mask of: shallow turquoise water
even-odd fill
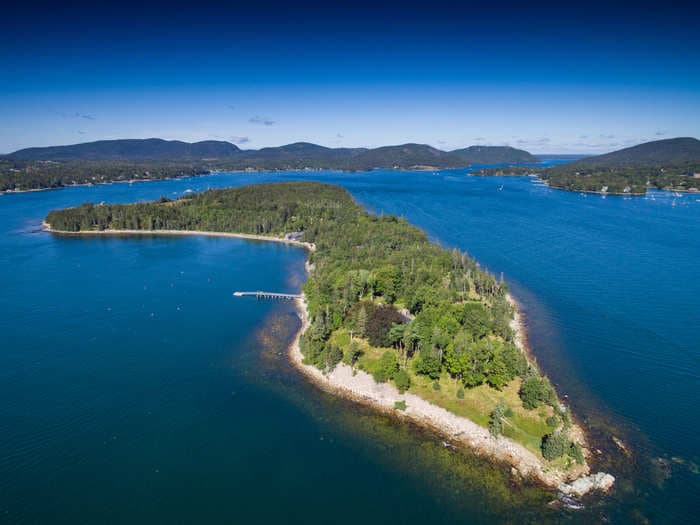
[[[548,190],[524,178],[474,178],[456,170],[437,173],[376,172],[351,174],[329,173],[223,174],[192,179],[90,187],[0,196],[0,269],[4,277],[0,299],[0,435],[0,510],[10,522],[280,521],[285,522],[502,522],[519,518],[584,521],[606,517],[613,522],[693,522],[700,485],[692,465],[698,460],[700,323],[700,201],[659,192],[643,198],[602,197]],[[48,210],[89,201],[127,202],[179,195],[184,191],[299,178],[340,183],[372,211],[402,214],[445,245],[462,247],[495,272],[503,272],[527,313],[531,342],[542,365],[592,427],[602,448],[608,446],[611,432],[625,439],[635,450],[634,459],[611,465],[621,482],[615,494],[579,513],[559,514],[531,504],[484,500],[485,486],[429,471],[429,451],[416,468],[406,456],[406,447],[422,451],[436,440],[404,429],[320,393],[300,379],[279,354],[297,321],[290,306],[230,298],[232,290],[265,288],[294,291],[301,285],[303,252],[284,246],[214,238],[154,238],[65,239],[34,232]],[[659,456],[680,458],[662,470],[649,460]],[[360,417],[364,424],[356,427],[345,415]]]

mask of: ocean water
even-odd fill
[[[550,190],[524,178],[476,178],[461,169],[438,172],[307,173],[222,174],[171,181],[109,185],[0,196],[0,290],[0,521],[23,523],[281,522],[286,523],[476,523],[531,522],[692,523],[698,513],[700,402],[700,203],[697,196],[654,192],[643,198],[602,197]],[[612,471],[619,480],[613,495],[588,501],[582,511],[552,510],[545,505],[556,496],[537,487],[512,485],[503,469],[479,458],[445,449],[437,437],[316,391],[285,361],[284,350],[299,321],[291,305],[231,298],[237,289],[297,291],[303,281],[303,251],[290,247],[230,239],[157,237],[59,238],[37,231],[48,210],[86,202],[128,202],[256,182],[304,179],[342,184],[370,211],[403,215],[444,245],[464,248],[492,271],[504,274],[526,314],[530,342],[541,365],[589,428],[601,455],[600,467]],[[611,435],[621,439],[633,450],[629,459],[612,443]]]

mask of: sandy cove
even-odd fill
[[[493,437],[487,429],[466,418],[458,416],[411,393],[400,394],[394,386],[388,383],[377,383],[370,374],[353,368],[341,361],[332,372],[325,374],[314,366],[304,364],[300,346],[300,338],[310,324],[306,304],[303,298],[295,301],[302,323],[289,348],[288,354],[293,365],[320,388],[355,401],[433,429],[447,438],[452,444],[466,446],[482,455],[493,458],[510,465],[519,476],[536,479],[548,486],[570,495],[581,496],[593,490],[607,491],[613,486],[614,478],[608,474],[600,473],[590,476],[588,464],[575,470],[574,474],[549,468],[546,463],[522,445],[506,437]],[[42,222],[44,230],[55,234],[80,236],[89,235],[146,235],[203,236],[237,238],[251,240],[275,242],[301,247],[309,251],[315,251],[315,244],[283,238],[259,235],[185,230],[103,230],[70,232],[52,229],[49,223]],[[515,313],[511,325],[515,332],[515,343],[529,356],[523,322],[515,300],[509,295],[508,300],[513,305]],[[395,408],[395,402],[406,402],[406,410],[400,411]],[[305,266],[308,272],[311,268],[307,262]]]

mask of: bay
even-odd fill
[[[700,203],[695,196],[653,192],[645,197],[606,197],[550,190],[525,178],[478,178],[461,169],[437,172],[386,171],[363,173],[307,172],[218,174],[202,177],[134,184],[118,184],[0,196],[0,268],[4,277],[0,299],[0,473],[0,514],[15,523],[251,521],[256,522],[518,522],[610,520],[616,522],[692,523],[700,490],[697,447],[700,338]],[[526,312],[530,341],[541,364],[591,430],[619,481],[613,496],[589,503],[583,512],[555,511],[544,506],[554,496],[535,487],[513,487],[503,470],[469,454],[457,455],[442,448],[439,438],[316,391],[287,364],[283,351],[299,322],[291,306],[231,298],[234,289],[296,291],[302,284],[304,252],[287,246],[218,238],[58,238],[36,231],[48,210],[90,202],[129,202],[182,195],[184,191],[284,180],[320,180],[344,185],[368,210],[403,215],[444,245],[464,248],[495,273],[503,273]],[[615,434],[635,451],[630,461],[609,440]]]

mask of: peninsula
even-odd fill
[[[519,476],[533,478],[568,494],[581,495],[594,489],[608,490],[615,479],[603,472],[591,476],[585,436],[523,345],[524,334],[506,284],[482,269],[470,256],[456,249],[447,250],[429,241],[425,233],[396,216],[370,214],[357,205],[347,191],[336,186],[311,181],[252,185],[234,189],[212,190],[174,200],[164,198],[152,203],[89,205],[50,212],[45,220],[48,230],[65,234],[161,234],[242,236],[301,245],[307,248],[309,276],[299,303],[303,326],[289,352],[293,362],[321,387],[431,427],[444,434],[446,446],[463,445],[511,465]]]
[[[700,192],[700,141],[694,138],[675,138],[648,142],[602,155],[585,158],[574,162],[546,168],[521,166],[484,168],[474,171],[475,175],[513,176],[536,175],[553,188],[574,191],[608,194],[637,195],[645,194],[648,189],[677,191]]]

